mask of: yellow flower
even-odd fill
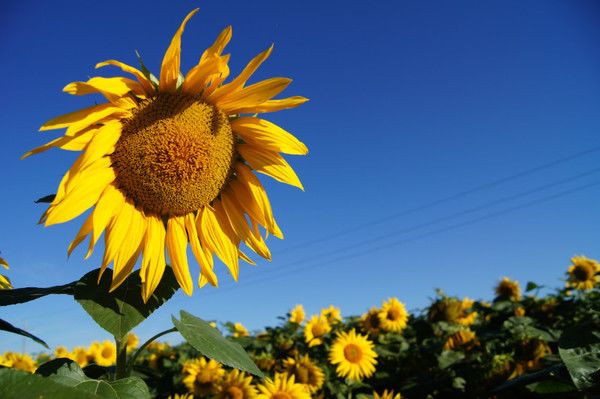
[[[467,350],[471,349],[478,344],[477,342],[475,333],[468,329],[464,329],[458,331],[450,336],[445,343],[443,347],[444,350],[449,350],[456,349],[462,347]]]
[[[126,349],[128,353],[131,352],[137,348],[139,344],[139,340],[138,336],[135,333],[131,332],[127,334],[127,340],[126,345],[127,349]]]
[[[392,391],[388,391],[386,388],[381,395],[374,391],[373,394],[373,399],[400,399],[402,398],[400,394],[394,394],[394,392]]]
[[[305,312],[303,306],[299,304],[298,304],[290,311],[290,315],[289,320],[292,323],[301,324],[304,320],[305,316]]]
[[[330,324],[334,324],[342,321],[340,309],[332,305],[331,305],[327,308],[325,308],[321,310],[321,316],[324,316]]]
[[[225,372],[221,365],[211,358],[208,362],[203,356],[202,358],[186,361],[183,366],[182,373],[184,374],[183,383],[187,388],[189,392],[195,395],[200,395],[215,394],[218,389],[218,384],[224,376]]]
[[[380,311],[379,312],[380,325],[383,330],[399,333],[406,327],[408,319],[408,314],[403,304],[396,298],[390,298],[389,300],[384,302]]]
[[[495,292],[498,297],[502,299],[508,299],[514,301],[519,301],[521,298],[521,293],[518,281],[514,281],[504,276],[496,287]]]
[[[88,363],[88,351],[83,347],[75,347],[71,353],[71,357],[69,357],[79,364],[78,365],[82,368],[85,367]]]
[[[275,360],[270,352],[262,352],[258,355],[253,355],[253,359],[255,363],[259,368],[261,370],[267,372],[272,370],[274,366],[276,361]]]
[[[13,288],[11,282],[9,278],[1,274],[0,275],[0,290],[3,289],[11,289]],[[9,265],[8,264],[4,259],[0,257],[0,265],[2,265],[5,269],[9,269]]]
[[[308,355],[304,356],[299,358],[289,358],[283,361],[284,370],[290,375],[294,375],[296,382],[304,384],[308,386],[311,393],[317,392],[322,386],[324,382],[324,371],[319,367],[310,359]]]
[[[194,399],[193,395],[189,394],[174,394],[168,396],[168,399]]]
[[[369,311],[361,316],[360,323],[361,326],[364,331],[372,335],[376,335],[379,334],[381,327],[381,322],[379,316],[380,310],[374,307],[372,307]]]
[[[329,322],[326,317],[322,315],[318,316],[314,314],[306,324],[304,330],[305,341],[308,345],[310,347],[316,346],[322,344],[323,342],[321,338],[323,336],[331,331],[331,326]]]
[[[71,355],[71,354],[66,347],[62,346],[57,346],[55,349],[54,354],[55,358],[68,358],[74,360]]]
[[[242,324],[238,322],[239,323],[234,323],[233,329],[234,327],[233,337],[245,337],[249,336],[249,332],[248,331]]]
[[[255,398],[257,394],[256,388],[251,385],[252,377],[236,369],[234,369],[228,372],[218,385],[217,392],[214,399],[242,399]]]
[[[94,353],[94,357],[95,363],[101,366],[110,366],[116,363],[116,346],[113,342],[106,340],[101,344],[93,347]]]
[[[374,345],[367,337],[356,333],[354,329],[347,333],[343,332],[337,333],[337,337],[332,346],[329,352],[329,360],[331,364],[337,365],[336,372],[338,376],[358,381],[365,377],[370,377],[375,371],[375,367],[377,355],[373,349]]]
[[[529,338],[516,342],[514,357],[515,367],[513,372],[509,378],[514,378],[536,369],[539,368],[541,359],[553,353],[547,343],[537,338]]]
[[[515,308],[514,313],[515,316],[518,317],[522,317],[524,316],[526,312],[524,308],[519,306],[520,307]]]
[[[462,301],[455,298],[451,298],[442,298],[431,305],[428,312],[428,318],[430,322],[437,322],[441,321],[459,324],[467,326],[473,324],[477,317],[478,313],[474,311],[470,311],[473,305],[474,301],[468,298],[464,298]]]
[[[145,348],[149,351],[159,352],[163,352],[169,349],[170,347],[167,343],[161,342],[153,341]]]
[[[260,393],[255,397],[258,399],[310,399],[311,397],[309,391],[306,386],[295,382],[295,378],[293,375],[289,376],[285,373],[281,374],[276,372],[274,379],[267,378],[263,384],[258,385],[258,389]]]
[[[600,272],[600,265],[596,260],[590,259],[584,256],[576,256],[571,259],[572,264],[568,269],[568,276],[567,287],[569,287],[580,290],[591,290],[600,280],[596,274]]]
[[[99,63],[96,67],[111,65],[133,75],[137,80],[120,77],[94,77],[86,82],[72,82],[63,91],[76,95],[100,93],[109,101],[55,118],[45,123],[40,130],[67,129],[65,135],[27,153],[24,157],[55,147],[83,152],[61,181],[55,198],[40,220],[48,226],[72,220],[90,208],[94,208],[69,247],[69,253],[90,234],[87,259],[104,230],[106,243],[101,268],[102,273],[114,260],[112,289],[118,287],[131,272],[141,254],[142,297],[146,302],[160,281],[165,269],[165,247],[178,283],[186,294],[192,295],[193,285],[186,253],[188,242],[200,267],[199,287],[208,283],[217,286],[217,278],[213,270],[213,254],[222,260],[237,281],[239,272],[239,259],[254,263],[239,247],[241,242],[262,257],[270,260],[271,256],[264,239],[268,233],[283,239],[282,233],[275,221],[267,195],[253,170],[302,189],[299,178],[280,153],[303,155],[308,152],[306,146],[282,128],[255,115],[295,107],[307,101],[305,97],[272,98],[284,90],[292,80],[285,78],[272,78],[249,85],[247,81],[259,66],[271,53],[272,47],[255,57],[236,78],[227,83],[229,54],[222,54],[231,37],[231,27],[227,27],[201,56],[199,63],[184,75],[180,75],[180,41],[186,23],[198,10],[189,13],[175,34],[163,58],[159,80],[119,61],[111,60]],[[260,224],[267,232],[259,230]]]
[[[27,354],[23,354],[11,352],[5,352],[0,361],[0,365],[17,369],[25,371],[32,373],[36,370],[37,366],[34,360]]]

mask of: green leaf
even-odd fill
[[[34,201],[36,203],[52,203],[54,200],[56,196],[56,194],[51,194],[40,198]]]
[[[527,385],[527,389],[538,394],[555,394],[562,393],[575,392],[576,388],[572,384],[562,381],[546,380]]]
[[[575,386],[579,389],[587,389],[597,384],[600,380],[599,376],[600,364],[600,332],[595,331],[591,328],[573,328],[564,331],[559,341],[559,354],[567,368]]]
[[[114,389],[117,394],[119,399],[141,399],[150,398],[150,394],[146,385],[143,380],[138,377],[127,377],[129,378],[120,379],[116,381],[110,383],[111,387]]]
[[[167,266],[161,281],[147,303],[143,302],[141,292],[141,281],[138,270],[133,273],[113,292],[109,293],[112,277],[112,270],[105,271],[99,284],[97,284],[99,269],[94,270],[83,276],[75,286],[75,298],[89,315],[103,328],[117,338],[121,339],[132,329],[144,320],[172,296],[179,287],[171,268]]]
[[[76,387],[64,385],[49,378],[45,378],[41,376],[10,368],[0,369],[0,397],[4,399],[20,399],[25,398],[45,399],[50,398],[73,399],[102,399],[102,397],[94,393],[79,389]]]
[[[456,363],[465,358],[464,353],[457,351],[448,350],[444,350],[438,357],[438,364],[441,369],[444,369],[449,367]]]
[[[17,304],[35,300],[50,294],[62,294],[73,295],[73,288],[76,282],[73,282],[68,284],[44,288],[28,287],[24,288],[0,290],[0,306],[4,306]]]
[[[520,376],[514,379],[509,380],[492,390],[491,393],[498,393],[509,390],[514,389],[518,387],[527,386],[547,379],[555,374],[559,373],[566,367],[562,364],[557,364],[538,371]]]
[[[4,320],[0,319],[0,330],[11,332],[15,334],[18,334],[29,338],[49,349],[48,345],[42,340],[41,339],[26,331],[16,327],[9,323]]]
[[[212,327],[206,322],[182,310],[180,312],[181,320],[177,320],[173,315],[172,319],[175,326],[188,343],[205,356],[221,363],[253,374],[262,378],[264,375],[252,361],[248,355],[240,345],[223,337],[217,329]]]
[[[525,291],[528,292],[541,287],[536,284],[536,283],[529,281],[526,286]]]

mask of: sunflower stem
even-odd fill
[[[147,346],[160,337],[164,335],[168,334],[172,332],[176,332],[177,330],[174,326],[173,328],[160,332],[150,338],[139,347],[130,358],[126,368],[126,375],[130,375],[132,369],[136,359],[142,351],[146,349]]]
[[[118,380],[124,378],[128,376],[127,363],[127,339],[120,340],[115,337],[115,341],[117,350],[116,367],[116,374],[115,379]]]

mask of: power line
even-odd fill
[[[553,167],[596,152],[600,151],[600,145],[589,149],[578,152],[516,173],[467,190],[456,193],[413,208],[409,208],[399,212],[363,223],[350,228],[333,233],[286,248],[279,252],[281,254],[292,252],[302,249],[315,244],[323,242],[349,234],[355,230],[367,228],[388,222],[391,220],[429,209],[442,204],[482,191],[499,186],[505,183],[525,177],[546,169]]]

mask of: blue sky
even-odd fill
[[[254,330],[277,322],[277,318],[299,302],[311,313],[331,304],[340,306],[344,315],[358,314],[394,295],[416,311],[428,304],[437,286],[454,295],[491,299],[493,285],[505,275],[525,283],[530,280],[558,288],[571,256],[580,254],[600,259],[599,156],[600,106],[600,7],[593,1],[548,1],[543,2],[497,1],[418,2],[390,1],[375,2],[187,1],[151,3],[107,1],[86,5],[80,1],[8,2],[0,18],[0,72],[2,77],[0,154],[3,164],[2,178],[0,251],[12,266],[9,272],[15,286],[47,286],[69,282],[98,266],[98,255],[84,262],[81,250],[67,260],[66,249],[84,219],[46,228],[35,225],[44,208],[32,200],[53,192],[76,155],[56,149],[20,162],[19,157],[28,150],[57,136],[55,132],[36,132],[47,119],[93,104],[94,97],[72,97],[60,91],[67,83],[97,75],[112,76],[117,70],[93,70],[97,62],[115,58],[134,65],[136,49],[156,74],[164,52],[183,17],[196,6],[201,9],[186,27],[182,43],[182,69],[187,70],[226,25],[233,25],[231,69],[238,73],[248,60],[275,42],[275,50],[253,79],[287,75],[295,80],[285,94],[308,96],[312,101],[299,108],[269,115],[270,119],[292,132],[310,147],[308,157],[288,157],[304,183],[305,192],[262,177],[286,240],[269,239],[274,261],[242,268],[239,284],[234,284],[219,263],[221,287],[196,290],[192,298],[179,294],[135,330],[144,339],[169,326],[170,316],[182,308],[207,319],[239,321]],[[92,340],[109,338],[69,297],[50,297],[27,304],[1,308],[0,317],[43,337],[51,346],[89,344]],[[15,336],[2,335],[0,350],[39,350],[39,346]]]

